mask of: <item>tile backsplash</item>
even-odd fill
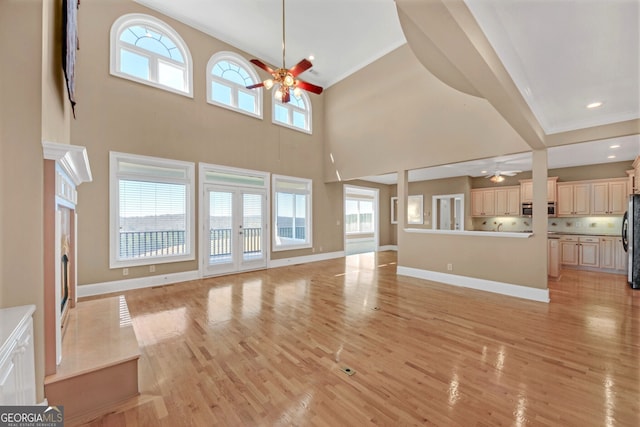
[[[572,217],[548,218],[548,231],[592,234],[605,234],[620,235],[622,224],[622,216],[617,217]],[[530,231],[532,228],[532,219],[528,217],[488,217],[484,218],[472,218],[474,230],[489,231],[502,231],[519,232]]]

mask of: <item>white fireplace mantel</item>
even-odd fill
[[[42,141],[44,159],[56,161],[63,169],[76,186],[84,182],[92,182],[92,177],[86,147],[67,144],[55,143],[56,142]]]

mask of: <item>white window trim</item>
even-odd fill
[[[185,96],[193,98],[193,65],[191,54],[187,45],[182,38],[172,27],[160,20],[150,15],[133,13],[124,15],[118,18],[112,25],[110,35],[110,74],[114,76],[133,81]],[[186,91],[182,91],[162,84],[157,81],[157,67],[151,67],[150,74],[151,80],[143,79],[120,71],[120,49],[124,49],[137,53],[142,54],[157,63],[161,61],[184,68],[186,84]],[[180,51],[184,60],[184,65],[165,57],[135,46],[121,43],[119,37],[123,29],[135,24],[139,24],[155,28],[158,32],[163,33],[168,36]]]
[[[310,179],[273,174],[272,179],[272,227],[273,232],[272,239],[272,252],[311,248],[313,247],[313,204],[312,200],[313,186],[313,181]],[[299,244],[294,244],[278,245],[277,226],[277,184],[278,181],[285,181],[299,183],[304,183],[308,189],[303,193],[307,195],[306,205],[307,223],[306,222],[308,238],[306,243]]]
[[[249,89],[234,82],[222,79],[214,78],[211,71],[218,62],[224,60],[239,63],[250,76],[255,84],[261,81],[250,62],[241,56],[232,52],[224,51],[213,54],[206,65],[207,103],[221,107],[253,117],[263,119],[263,92],[262,88],[253,89]],[[257,113],[252,113],[234,106],[215,101],[212,97],[212,82],[215,81],[223,80],[225,85],[229,85],[234,89],[256,95]],[[237,98],[236,93],[232,91],[232,99],[234,99],[237,106]]]
[[[216,181],[207,179],[207,172],[216,172],[229,173],[248,176],[257,177],[264,179],[264,185],[260,185],[238,184],[237,187],[242,188],[253,188],[265,191],[266,195],[265,227],[266,233],[265,245],[266,247],[265,255],[267,264],[269,262],[271,253],[270,235],[271,222],[269,206],[271,202],[270,195],[270,186],[271,180],[269,179],[270,173],[261,171],[204,163],[199,163],[199,192],[200,200],[205,200],[205,186],[212,184],[222,185],[232,187],[235,185],[225,182]],[[201,202],[199,208],[200,240],[200,244],[199,248],[203,248],[207,233],[204,228],[206,221],[205,213],[206,209]],[[200,277],[205,277],[206,263],[203,256],[200,256],[199,269],[199,273]]]
[[[194,163],[182,161],[116,152],[110,151],[109,197],[110,225],[109,254],[110,260],[109,267],[113,269],[118,268],[188,261],[195,259],[195,169]],[[186,215],[188,235],[186,236],[188,253],[174,256],[158,256],[132,260],[119,260],[119,187],[118,183],[121,178],[131,178],[139,180],[144,180],[143,176],[118,173],[118,164],[121,160],[144,165],[182,169],[186,172],[187,178],[181,182],[188,186],[186,193],[188,211]],[[176,179],[162,179],[155,177],[150,182],[158,182],[177,183]]]
[[[272,123],[276,125],[284,127],[308,134],[312,134],[312,108],[310,98],[304,89],[300,94],[300,96],[305,104],[306,110],[303,110],[293,104],[289,103],[284,104],[277,100],[272,95]],[[300,128],[288,123],[284,123],[276,120],[276,106],[277,104],[282,106],[287,109],[288,113],[289,121],[293,123],[292,115],[294,111],[305,113],[307,119],[308,129]],[[273,88],[274,94],[277,88],[275,84]]]

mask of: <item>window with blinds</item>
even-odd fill
[[[312,246],[311,208],[312,204],[312,181],[308,179],[273,175],[273,190],[274,246],[274,251],[307,248]]]
[[[110,267],[114,268],[189,260],[194,259],[194,194],[194,163],[112,152],[110,152],[110,235]]]
[[[348,197],[345,201],[345,231],[347,234],[368,233],[374,233],[374,207],[373,200],[368,200]]]

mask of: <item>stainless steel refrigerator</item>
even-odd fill
[[[628,282],[633,289],[640,289],[640,194],[633,194],[629,196],[628,209],[623,218],[622,233],[622,240],[624,248],[628,255]]]

